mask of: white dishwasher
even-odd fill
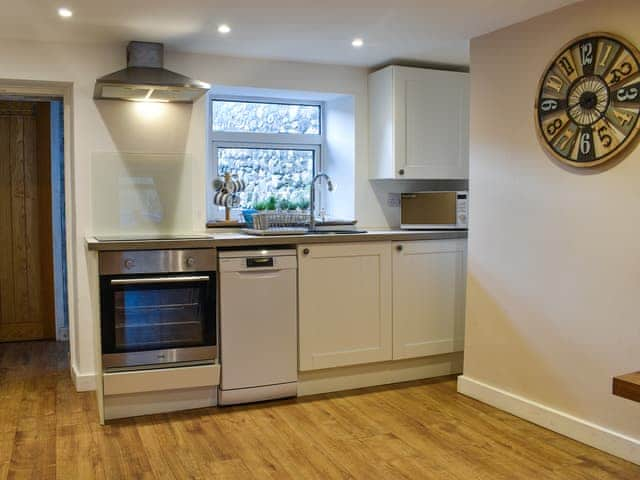
[[[218,251],[220,292],[220,343],[221,381],[218,392],[218,405],[228,405],[297,396],[297,258],[295,249],[260,249],[262,250]]]

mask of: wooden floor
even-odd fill
[[[640,479],[640,467],[593,449],[456,393],[454,378],[421,382],[242,407],[202,410],[119,421],[102,428],[98,423],[94,393],[76,393],[69,378],[65,346],[48,341],[18,344],[0,344],[0,478],[112,479],[163,478],[295,479],[316,478],[397,479],[635,479]]]

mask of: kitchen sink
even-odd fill
[[[329,230],[322,229],[324,230],[320,230],[310,231],[306,232],[305,235],[329,234],[360,234],[367,233],[367,231],[365,230],[349,230],[341,229],[343,230],[337,229],[333,230],[327,229]]]

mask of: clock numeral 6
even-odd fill
[[[547,125],[546,130],[549,135],[553,135],[561,128],[563,124],[562,120],[558,118],[559,119],[556,119],[551,123]]]
[[[592,144],[591,142],[592,138],[591,133],[587,132],[585,132],[581,135],[580,140],[580,153],[583,155],[587,155],[591,152]]]

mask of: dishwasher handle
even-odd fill
[[[268,268],[272,268],[275,266],[274,257],[250,257],[246,259],[246,268],[249,269],[259,268],[261,269]]]

